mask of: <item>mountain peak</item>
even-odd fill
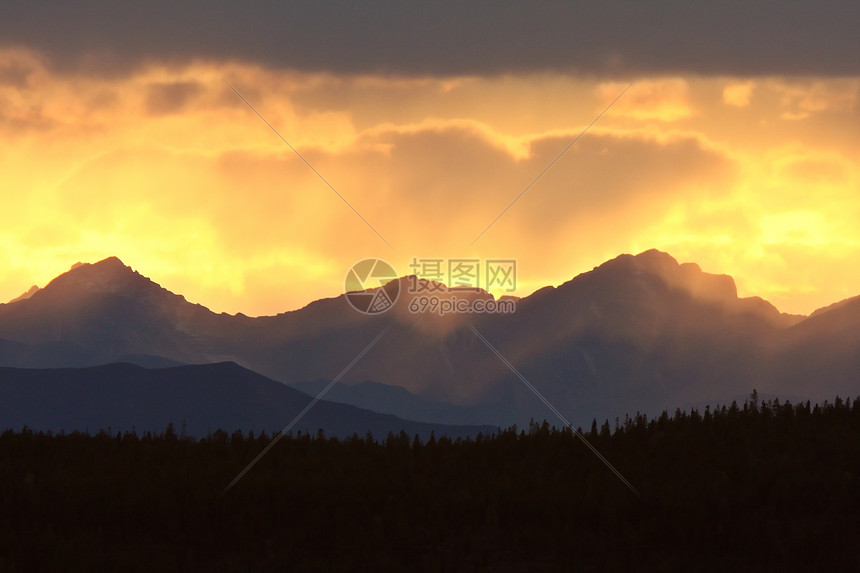
[[[69,273],[83,267],[116,268],[128,268],[117,256],[111,256],[95,263],[86,263],[79,261],[70,266]]]
[[[98,265],[99,264],[109,264],[114,265],[118,264],[124,266],[125,266],[123,262],[116,256],[110,256],[94,264]]]
[[[102,269],[131,269],[126,265],[116,256],[111,256],[95,263],[78,263],[72,266],[72,271],[82,267],[90,267]]]
[[[654,249],[650,249],[635,255],[623,254],[594,269],[609,273],[617,279],[645,274],[657,277],[670,289],[683,292],[694,298],[707,303],[717,304],[727,309],[756,315],[776,325],[783,327],[791,326],[801,320],[800,316],[783,314],[771,304],[757,297],[739,299],[736,283],[731,275],[707,273],[697,263],[687,262],[679,264],[676,259],[667,253]]]
[[[33,285],[29,290],[17,297],[8,302],[13,303],[31,298],[35,293],[42,289],[36,285]]]
[[[712,274],[703,271],[697,263],[680,263],[668,253],[653,248],[635,255],[623,254],[599,266],[598,269],[616,269],[620,271],[635,274],[650,274],[658,277],[671,288],[683,291],[694,297],[711,302],[726,303],[736,302],[738,298],[736,286],[733,277],[723,274]]]
[[[192,328],[187,323],[196,321],[197,329],[205,329],[211,313],[202,306],[193,305],[127,266],[118,257],[110,257],[95,263],[80,264],[55,278],[28,299],[11,305],[0,305],[0,339],[12,340],[34,345],[62,343],[70,350],[63,350],[82,364],[91,364],[90,354],[98,354],[110,361],[130,355],[146,355],[166,357],[179,362],[190,362],[188,350],[193,341],[184,347],[177,341],[186,340]]]
[[[68,295],[74,292],[81,293],[112,293],[119,294],[123,293],[139,295],[145,290],[154,289],[161,289],[158,285],[126,265],[115,255],[94,263],[76,263],[70,270],[54,279],[42,290],[49,292],[61,292]]]
[[[676,259],[666,252],[651,248],[638,254],[633,257],[637,264],[648,270],[650,270],[656,274],[661,274],[667,272],[673,272],[679,268],[679,264]]]

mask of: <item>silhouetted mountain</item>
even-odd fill
[[[184,364],[180,362],[159,356],[155,356],[143,354],[128,354],[121,357],[116,361],[119,363],[127,363],[143,367],[152,369],[176,367],[177,366],[183,366]]]
[[[183,297],[173,294],[124,265],[119,259],[112,257],[98,263],[77,265],[26,299],[0,306],[0,337],[32,345],[51,343],[68,343],[92,353],[90,364],[113,362],[126,354],[143,354],[166,357],[181,362],[189,363],[214,362],[229,358],[213,353],[207,343],[215,332],[227,328],[226,316],[215,315],[202,306],[188,303]]]
[[[413,394],[402,387],[383,384],[370,381],[365,381],[354,385],[336,384],[329,389],[324,396],[326,400],[392,414],[404,419],[432,423],[457,424],[470,424],[474,421],[492,417],[493,412],[481,405],[473,406],[460,406],[448,404]],[[313,396],[317,395],[329,385],[330,380],[315,380],[292,385],[292,387]]]
[[[288,385],[336,377],[381,332],[385,335],[346,372],[340,383],[348,385],[371,380],[378,385],[338,390],[337,399],[400,414],[425,408],[424,420],[458,420],[467,411],[475,423],[508,424],[552,417],[549,411],[473,332],[474,327],[573,423],[587,425],[593,417],[609,419],[638,411],[653,413],[685,404],[725,400],[757,389],[779,395],[821,396],[860,391],[857,359],[860,342],[860,309],[851,301],[807,320],[782,313],[761,298],[739,298],[731,276],[706,273],[693,263],[680,264],[667,254],[652,249],[637,255],[621,255],[557,287],[547,287],[518,300],[514,314],[415,314],[409,311],[411,276],[399,279],[401,296],[391,311],[372,317],[355,312],[343,296],[315,301],[300,310],[259,318],[214,313],[164,289],[113,258],[70,270],[27,299],[0,306],[0,362],[12,366],[99,365],[131,356],[193,364],[230,360]],[[445,296],[490,299],[488,292],[459,292]],[[409,394],[397,394],[391,387],[404,388]]]
[[[30,297],[41,289],[37,285],[33,285],[29,290],[17,297],[11,300],[10,302],[16,302],[30,298]]]
[[[828,307],[789,329],[782,335],[779,347],[771,363],[772,370],[767,388],[773,388],[817,399],[831,398],[836,394],[844,397],[860,395],[860,298],[856,297]]]
[[[817,309],[812,313],[811,313],[810,317],[815,317],[830,311],[835,310],[855,301],[860,300],[860,296],[856,296],[836,302],[824,307]]]
[[[704,273],[695,265],[680,265],[668,254],[648,250],[638,256],[622,255],[556,288],[547,287],[520,301],[514,316],[486,315],[476,318],[474,325],[545,397],[576,423],[586,424],[592,417],[611,419],[638,411],[655,413],[684,403],[721,400],[738,394],[748,394],[764,371],[763,360],[781,331],[798,319],[784,315],[763,301],[738,299],[732,278]],[[508,402],[535,403],[522,383],[482,347],[451,361],[461,367],[467,363],[493,381],[477,401],[488,401],[508,389]],[[549,416],[543,407],[540,416]]]
[[[28,427],[36,430],[69,431],[76,430],[96,432],[102,429],[113,431],[162,432],[171,422],[178,433],[183,426],[188,434],[200,437],[216,429],[275,432],[281,431],[311,400],[310,396],[231,363],[152,369],[121,363],[81,369],[24,369],[0,368],[0,430]],[[496,428],[471,426],[450,426],[416,423],[354,407],[320,400],[299,422],[293,430],[314,433],[321,428],[330,436],[347,437],[356,433],[362,437],[368,432],[383,439],[389,432],[429,437],[431,431],[437,435],[462,436],[492,432]]]
[[[24,368],[43,368],[82,367],[98,363],[98,353],[80,347],[73,343],[62,340],[34,344],[30,344],[0,339],[0,365],[5,366]]]

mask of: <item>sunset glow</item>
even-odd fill
[[[619,253],[658,248],[709,271],[734,275],[742,296],[760,295],[785,312],[804,313],[860,292],[860,77],[599,76],[551,73],[452,76],[299,72],[234,61],[201,60],[175,65],[153,63],[119,76],[56,71],[38,51],[10,48],[0,52],[0,164],[3,206],[0,212],[0,300],[11,300],[35,284],[42,285],[77,261],[91,262],[113,255],[169,289],[221,313],[272,314],[300,307],[317,298],[340,295],[347,268],[362,257],[383,257],[404,275],[413,257],[505,257],[519,260],[519,296],[548,284],[557,285]],[[470,248],[469,244],[631,80],[635,85],[542,179]],[[389,248],[224,83],[229,82],[394,248]]]

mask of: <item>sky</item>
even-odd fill
[[[74,264],[115,256],[161,285],[217,312],[265,315],[299,308],[315,299],[341,294],[350,265],[363,258],[382,257],[405,275],[413,259],[515,259],[520,296],[546,285],[557,285],[619,254],[658,248],[710,272],[732,274],[741,296],[762,296],[784,312],[803,313],[860,293],[860,5],[855,2],[732,3],[664,2],[433,3],[151,2],[131,7],[109,2],[11,2],[0,3],[0,301],[11,300],[35,284],[42,286]],[[529,188],[530,183],[555,159],[559,159]],[[585,134],[560,155],[599,116]]]

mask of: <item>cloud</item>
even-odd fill
[[[727,105],[741,108],[746,107],[750,104],[755,82],[749,81],[743,82],[734,82],[727,85],[723,90],[723,102]]]
[[[811,188],[817,188],[816,195],[820,197],[824,185],[831,184],[835,186],[843,187],[848,183],[850,168],[846,161],[836,157],[830,157],[823,154],[819,156],[804,154],[788,156],[775,162],[775,166],[780,177],[797,182],[805,183]]]
[[[198,82],[157,83],[147,86],[145,102],[146,112],[152,115],[165,115],[179,112],[197,95],[204,89]]]
[[[32,72],[32,68],[21,62],[12,60],[0,64],[0,85],[9,86],[20,89],[27,88],[29,77]]]
[[[622,76],[695,74],[718,75],[849,75],[858,73],[857,40],[860,6],[852,0],[823,3],[808,1],[787,4],[667,1],[656,3],[632,3],[619,0],[568,3],[410,2],[324,3],[295,1],[246,4],[222,0],[214,2],[158,0],[130,5],[101,0],[90,0],[83,5],[56,0],[35,5],[24,0],[6,0],[0,8],[0,37],[5,46],[25,46],[46,54],[57,68],[76,73],[124,74],[146,63],[185,64],[197,60],[238,60],[278,69],[379,74],[457,76],[547,71]]]
[[[754,95],[743,109],[723,102],[725,87],[751,81],[741,77],[644,77],[471,248],[470,243],[626,85],[600,78],[542,74],[452,78],[284,71],[238,62],[151,63],[123,77],[57,73],[46,60],[26,51],[0,52],[0,67],[10,63],[27,70],[26,81],[0,86],[0,170],[4,177],[0,242],[0,299],[9,299],[67,269],[71,262],[116,255],[162,284],[218,311],[266,314],[299,307],[316,298],[339,295],[345,270],[358,259],[380,255],[405,272],[412,257],[518,258],[520,293],[564,281],[618,254],[658,247],[712,271],[734,274],[743,293],[774,297],[782,309],[804,312],[831,302],[836,284],[860,293],[860,278],[843,271],[857,253],[860,181],[856,78],[756,78]],[[231,91],[224,77],[395,247],[390,250],[316,174]],[[792,274],[783,261],[808,261],[823,253],[813,272],[804,271],[801,297],[792,299]],[[787,123],[778,116],[787,110],[809,110],[807,120]]]
[[[637,81],[625,95],[624,103],[616,108],[614,113],[640,120],[654,119],[664,121],[674,121],[686,118],[694,114],[689,98],[689,87],[687,81],[681,78],[667,78],[658,80]],[[600,98],[607,106],[621,93],[626,85],[612,82],[599,85],[595,91]]]
[[[816,79],[794,79],[771,82],[771,89],[779,94],[783,119],[796,120],[806,119],[812,115],[827,112],[851,110],[860,100],[860,81],[856,78],[846,78],[838,80],[826,82]]]

